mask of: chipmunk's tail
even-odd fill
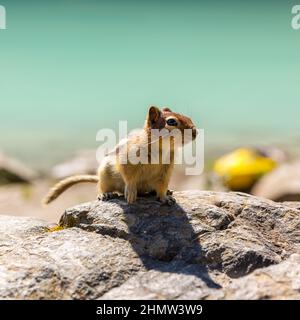
[[[83,182],[88,182],[97,183],[99,180],[98,176],[94,175],[75,175],[77,176],[72,176],[65,179],[59,182],[52,188],[50,190],[42,202],[45,206],[54,200],[67,189],[76,184]]]

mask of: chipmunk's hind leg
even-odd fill
[[[98,200],[105,201],[106,201],[117,198],[123,193],[124,187],[124,183],[120,174],[116,171],[114,163],[109,160],[111,159],[106,159],[102,164],[99,169],[98,172],[99,177],[98,188]]]
[[[104,183],[99,182],[98,187],[98,200],[105,201],[118,198],[120,195],[120,194],[115,186],[107,184],[102,184]]]

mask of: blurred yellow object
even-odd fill
[[[216,161],[214,165],[214,171],[217,175],[221,177],[225,185],[232,190],[238,191],[244,191],[250,189],[253,185],[260,177],[269,172],[273,170],[277,165],[276,161],[268,157],[262,155],[254,149],[246,148],[240,148],[232,152],[223,156]]]

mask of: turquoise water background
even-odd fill
[[[193,118],[198,126],[205,129],[207,149],[239,144],[262,144],[277,143],[299,145],[300,89],[300,32],[291,28],[291,11],[294,1],[107,1],[86,0],[34,1],[0,0],[7,10],[7,30],[0,30],[0,149],[21,158],[34,166],[44,167],[59,161],[77,149],[97,147],[96,132],[102,128],[117,128],[118,120],[128,120],[130,129],[143,125],[147,108],[151,104],[170,107]]]

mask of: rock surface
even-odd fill
[[[222,289],[214,289],[208,288],[203,280],[195,275],[191,275],[176,273],[152,271],[143,272],[131,278],[119,287],[113,289],[101,297],[101,299],[125,299],[192,299],[245,300],[272,299],[278,300],[285,299],[300,299],[300,254],[293,254],[287,260],[275,265],[255,270],[253,273],[239,279],[232,280],[228,285],[224,285]]]
[[[29,232],[26,238],[21,234],[18,242],[19,227],[13,232],[13,228],[9,231],[17,240],[14,244],[1,241],[0,256],[0,297],[6,299],[92,299],[97,298],[113,287],[118,285],[143,268],[142,264],[136,253],[132,250],[129,244],[119,238],[112,241],[107,237],[88,232],[75,228],[53,232],[42,230],[37,234]]]
[[[276,265],[256,270],[251,274],[240,279],[238,279],[231,283],[223,292],[222,299],[241,299],[245,300],[270,299],[274,299],[278,300],[283,299],[300,299],[300,254],[294,254],[287,260],[277,265]]]
[[[215,298],[222,298],[222,292],[217,291],[218,285],[214,288],[208,286],[206,281],[210,281],[209,277],[203,278],[203,270],[201,268],[191,265],[177,267],[176,264],[166,267],[165,269],[157,270],[151,270],[146,272],[142,272],[131,278],[119,287],[112,289],[100,298],[104,300],[109,300],[113,299],[117,300],[121,300],[125,298],[129,300],[147,299],[156,300],[166,299],[171,300],[177,299],[192,300],[205,299],[212,295]]]
[[[300,214],[298,210],[287,206],[240,193],[226,193],[190,191],[176,193],[177,204],[171,207],[163,206],[153,198],[143,198],[136,204],[128,206],[122,198],[106,202],[97,201],[85,204],[66,210],[60,221],[63,226],[70,227],[75,226],[88,231],[93,231],[129,241],[136,252],[141,255],[145,255],[157,260],[168,261],[175,259],[208,266],[221,271],[232,277],[239,277],[248,273],[257,268],[280,262],[296,251],[300,240]]]
[[[57,299],[232,299],[299,298],[299,276],[300,230],[300,205],[281,204],[240,193],[227,193],[191,191],[173,193],[178,203],[172,207],[160,205],[153,197],[140,198],[135,205],[127,205],[122,197],[105,202],[96,201],[79,205],[65,211],[59,223],[64,229],[50,232],[47,224],[38,220],[27,218],[0,217],[0,298]]]

